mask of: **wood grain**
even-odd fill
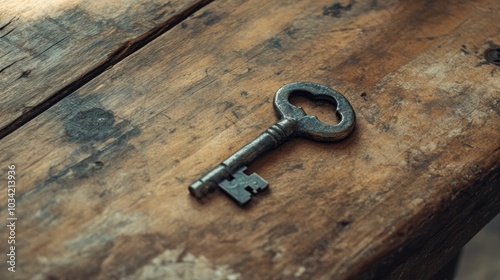
[[[10,133],[119,61],[173,26],[210,1],[204,0],[185,0],[165,1],[161,0],[141,1],[113,1],[61,0],[31,1],[0,1],[0,93],[0,139]]]
[[[484,63],[482,52],[495,42],[500,42],[500,27],[492,24],[500,11],[500,4],[494,0],[460,1],[360,1],[337,4],[326,1],[223,1],[216,1],[74,93],[2,141],[1,167],[16,163],[19,175],[17,199],[19,256],[17,277],[48,279],[376,279],[426,279],[452,258],[466,241],[500,211],[499,167],[500,102],[497,66]],[[346,140],[332,145],[295,138],[253,163],[249,169],[270,181],[270,190],[255,197],[249,206],[241,209],[219,192],[199,202],[188,194],[186,186],[276,121],[271,102],[274,92],[285,83],[302,80],[322,83],[343,92],[356,110],[358,123],[355,132]],[[296,99],[306,110],[328,120],[326,108]],[[6,201],[6,194],[1,192],[0,201]]]

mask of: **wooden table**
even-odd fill
[[[497,45],[500,41],[498,0],[389,1],[347,1],[187,0],[97,1],[75,0],[10,2],[2,0],[0,6],[0,142],[3,189],[0,195],[3,231],[0,246],[3,256],[11,251],[6,237],[15,232],[15,273],[7,271],[11,264],[0,261],[0,279],[428,279],[456,255],[462,246],[500,211],[500,89]],[[269,190],[255,197],[247,207],[241,208],[220,193],[198,201],[186,191],[189,184],[277,120],[272,107],[273,94],[283,83],[309,81],[327,85],[346,95],[357,113],[357,126],[352,135],[340,143],[326,144],[295,138],[248,166],[270,182]],[[326,122],[336,122],[330,106],[298,98],[293,101]],[[15,211],[8,210],[7,176],[11,165],[15,164]],[[15,231],[6,227],[15,222]],[[488,61],[483,54],[490,49]]]

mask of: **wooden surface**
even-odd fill
[[[151,43],[91,81],[0,142],[2,171],[11,163],[17,166],[18,259],[16,277],[39,279],[426,279],[442,268],[475,233],[500,211],[500,98],[497,66],[485,63],[482,53],[495,43],[500,44],[500,26],[493,24],[498,18],[500,3],[495,0],[459,1],[360,1],[337,4],[327,1],[306,1],[222,0],[211,3]],[[339,143],[325,144],[295,138],[250,165],[249,172],[257,172],[270,182],[270,191],[256,196],[250,205],[242,209],[219,192],[199,202],[188,194],[186,186],[276,121],[271,97],[282,84],[297,81],[313,81],[335,88],[347,97],[357,112],[357,128],[349,138]],[[300,98],[296,102],[328,122],[328,106],[316,106]],[[0,201],[6,201],[6,192],[1,192]],[[6,272],[6,263],[1,263],[0,270]]]
[[[172,1],[160,0],[136,1],[94,1],[82,0],[12,1],[0,0],[0,93],[0,137],[11,131],[71,92],[116,63],[141,46],[189,15],[191,11],[210,1],[204,0],[176,0]]]

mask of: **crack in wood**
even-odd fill
[[[37,55],[32,58],[34,59],[42,55],[43,54],[48,51],[55,46],[59,44],[68,38],[70,36],[67,36],[59,40],[41,52]]]
[[[10,34],[10,33],[16,29],[17,28],[13,28],[6,33],[4,35],[0,36],[0,40],[1,39],[5,37]]]
[[[27,57],[24,57],[20,59],[16,61],[15,61],[10,64],[6,66],[1,69],[0,68],[0,73],[4,72],[6,70],[11,67],[18,62],[23,60]]]
[[[13,17],[10,21],[5,24],[1,26],[0,27],[0,31],[1,31],[11,24],[16,18],[17,17]]]

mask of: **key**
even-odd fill
[[[268,182],[255,173],[248,175],[244,173],[247,165],[260,155],[278,146],[292,136],[297,136],[324,142],[335,142],[345,138],[353,131],[355,124],[355,114],[353,108],[345,97],[338,92],[325,86],[313,83],[303,82],[298,82],[285,85],[276,92],[274,99],[274,106],[280,120],[206,174],[188,187],[191,194],[197,198],[201,198],[218,188],[222,190],[240,205],[244,205],[250,201],[252,196],[268,187]],[[335,125],[323,124],[317,117],[306,114],[303,109],[290,103],[289,98],[294,92],[309,98],[331,102],[336,108],[336,113],[340,123]]]

